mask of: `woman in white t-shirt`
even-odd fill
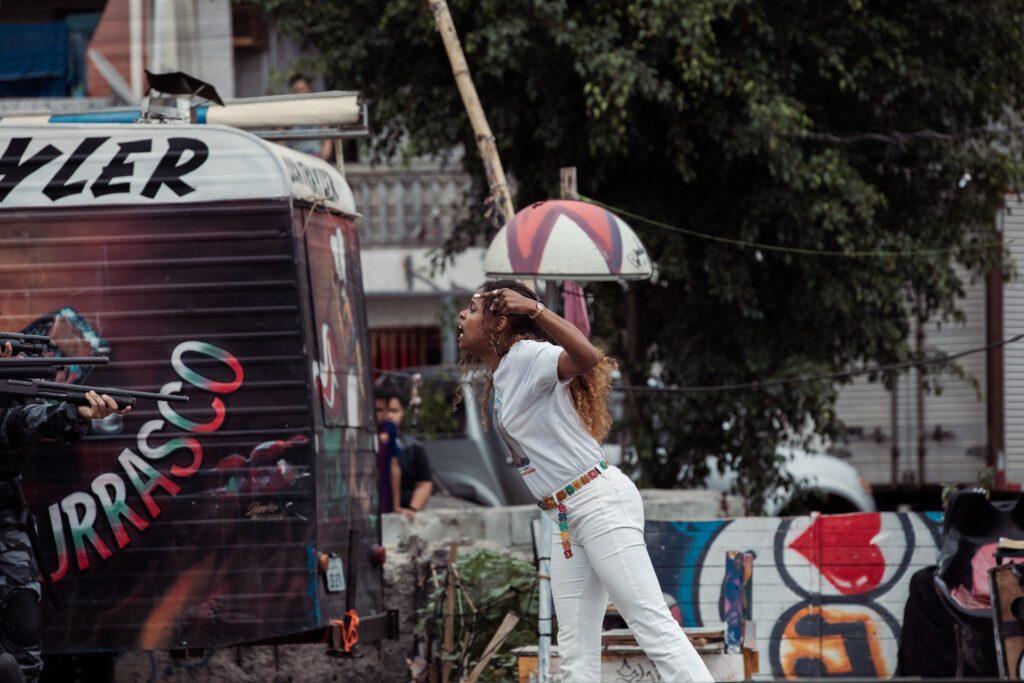
[[[605,462],[600,444],[612,424],[607,404],[614,364],[573,325],[544,307],[530,289],[513,280],[485,282],[458,317],[458,346],[465,360],[483,363],[492,372],[482,399],[486,405],[493,387],[495,427],[511,451],[514,462],[541,508],[556,521],[552,544],[552,590],[558,623],[558,645],[563,683],[600,681],[600,644],[602,623],[610,597],[665,682],[712,681],[711,674],[668,610],[644,542],[644,508],[637,488],[627,476]]]

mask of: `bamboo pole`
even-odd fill
[[[434,16],[436,24],[448,56],[456,83],[472,126],[485,169],[499,226],[511,219],[515,213],[508,184],[497,150],[494,136],[490,128],[483,108],[472,80],[469,68],[451,15],[446,0],[426,0]]]

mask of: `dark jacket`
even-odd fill
[[[401,482],[401,507],[408,507],[411,502],[413,492],[417,484],[424,481],[432,481],[432,471],[425,450],[420,442],[414,438],[400,433],[397,440],[399,448],[398,458],[402,473]]]
[[[80,417],[77,406],[67,403],[38,403],[22,404],[12,401],[0,402],[0,481],[11,480],[20,474],[23,454],[26,446],[44,440],[50,439],[68,443],[80,440],[85,434],[88,428],[89,421]]]

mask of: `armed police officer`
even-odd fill
[[[86,395],[89,405],[78,406],[67,403],[37,403],[21,404],[8,397],[0,396],[0,471],[0,683],[35,682],[39,677],[43,667],[41,655],[41,589],[39,573],[30,538],[31,519],[20,489],[20,463],[23,452],[30,444],[45,440],[54,440],[65,443],[76,442],[86,434],[90,420],[102,419],[115,412],[125,415],[131,407],[120,409],[113,398],[90,391]],[[0,351],[0,358],[10,358],[13,354],[11,343],[7,342]]]

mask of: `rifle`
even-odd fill
[[[48,350],[55,347],[52,341],[48,336],[24,334],[9,332],[0,332],[0,351],[4,347],[5,343],[10,342],[14,354],[22,353],[34,356],[40,356]]]
[[[0,379],[0,395],[11,395],[28,399],[37,398],[59,400],[78,405],[90,405],[85,393],[93,390],[98,394],[107,394],[117,403],[119,408],[136,405],[136,399],[146,399],[182,403],[188,403],[189,397],[178,394],[167,394],[127,390],[118,388],[109,388],[72,384],[67,384],[35,379]]]
[[[183,403],[188,402],[188,397],[180,394],[167,394],[54,382],[47,379],[55,376],[56,369],[69,365],[106,365],[110,361],[106,356],[93,357],[34,357],[0,358],[0,395],[16,396],[25,399],[50,399],[63,401],[77,405],[90,405],[86,395],[89,391],[109,395],[121,408],[136,405],[136,399],[143,399]],[[34,335],[21,335],[30,337]]]

